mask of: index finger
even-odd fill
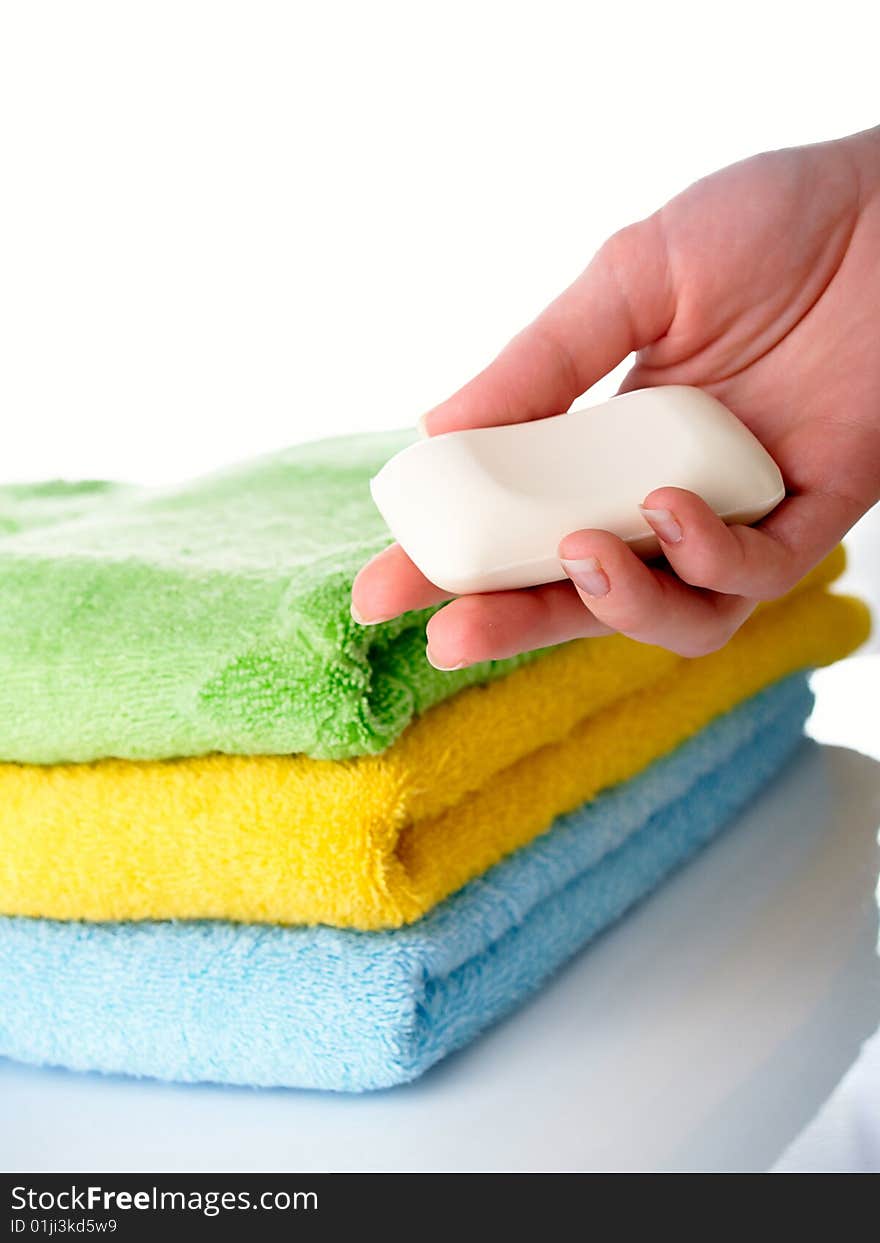
[[[360,624],[367,625],[389,620],[405,612],[430,607],[450,598],[450,594],[430,582],[415,565],[399,544],[393,544],[374,557],[360,570],[353,584],[351,609],[353,618]]]
[[[445,402],[423,416],[422,429],[429,436],[451,431],[531,421],[566,411],[571,403],[633,351],[641,349],[663,335],[672,319],[674,304],[663,234],[655,216],[619,231],[602,246],[583,273],[530,324],[511,341],[494,362]]]

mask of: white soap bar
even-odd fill
[[[753,523],[768,513],[785,495],[779,467],[751,432],[720,402],[695,387],[665,386],[629,392],[594,407],[526,423],[449,433],[418,441],[393,457],[371,482],[372,497],[396,540],[429,580],[453,595],[532,586],[565,578],[558,556],[558,543],[569,533],[586,528],[611,530],[644,556],[658,552],[658,542],[637,508],[652,490],[674,485],[697,493],[728,523]]]

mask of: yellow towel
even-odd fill
[[[71,919],[220,918],[253,922],[322,923],[373,929],[409,922],[607,786],[629,778],[723,712],[789,672],[838,659],[862,642],[868,631],[867,611],[858,601],[828,594],[821,587],[842,570],[843,554],[838,551],[785,600],[759,610],[725,649],[690,661],[618,636],[568,644],[490,686],[469,689],[426,713],[385,754],[338,762],[296,757],[211,757],[161,762],[108,761],[56,767],[0,764],[0,913]]]

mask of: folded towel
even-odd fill
[[[557,822],[552,831],[498,865],[412,927],[384,933],[212,923],[87,924],[0,918],[0,1054],[30,1062],[175,1079],[355,1090],[384,1087],[413,1078],[516,1006],[569,957],[705,843],[773,775],[796,745],[812,702],[803,677],[777,684],[707,727],[703,732],[629,782]]]
[[[703,727],[711,718],[787,674],[841,657],[863,640],[868,624],[863,605],[812,586],[755,615],[724,650],[692,661],[617,636],[565,646],[486,688],[468,690],[422,716],[385,755],[340,763],[299,757],[212,757],[160,762],[104,761],[89,765],[49,766],[0,765],[0,913],[67,919],[211,918],[288,924],[321,923],[372,929],[410,922],[601,790],[629,778]]]
[[[468,685],[485,682],[530,658],[487,664],[447,675],[434,670],[424,658],[426,611],[374,627],[358,627],[350,617],[350,587],[357,569],[390,538],[371,500],[367,481],[410,437],[399,433],[334,439],[293,449],[169,490],[96,483],[0,487],[0,759],[39,763],[83,761],[112,756],[142,759],[222,752],[245,754],[303,753],[332,758],[379,752],[395,740],[415,714]]]

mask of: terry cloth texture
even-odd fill
[[[484,682],[529,659],[484,664],[452,674],[437,672],[425,660],[424,611],[375,627],[359,627],[350,617],[350,588],[356,571],[391,538],[370,498],[368,480],[411,436],[399,433],[335,439],[295,448],[173,489],[148,489],[96,483],[0,487],[0,759],[39,763],[88,761],[112,756],[146,759],[211,753],[266,754],[304,753],[333,759],[382,751],[400,735],[413,716],[466,686]]]
[[[864,638],[869,623],[862,604],[812,587],[756,614],[723,650],[692,661],[615,636],[566,646],[487,688],[469,690],[424,714],[385,755],[341,763],[297,757],[212,757],[150,764],[119,761],[52,767],[0,764],[0,914],[98,920],[208,918],[289,924],[318,923],[372,929],[409,923],[603,789],[628,779],[705,726],[712,718],[782,677],[842,657]]]
[[[763,785],[795,747],[812,702],[803,677],[777,684],[705,728],[700,734],[636,778],[598,797],[410,927],[382,933],[205,922],[185,923],[98,924],[0,918],[0,1054],[28,1062],[173,1079],[355,1090],[390,1086],[413,1078],[516,1006],[567,959],[709,840]]]

